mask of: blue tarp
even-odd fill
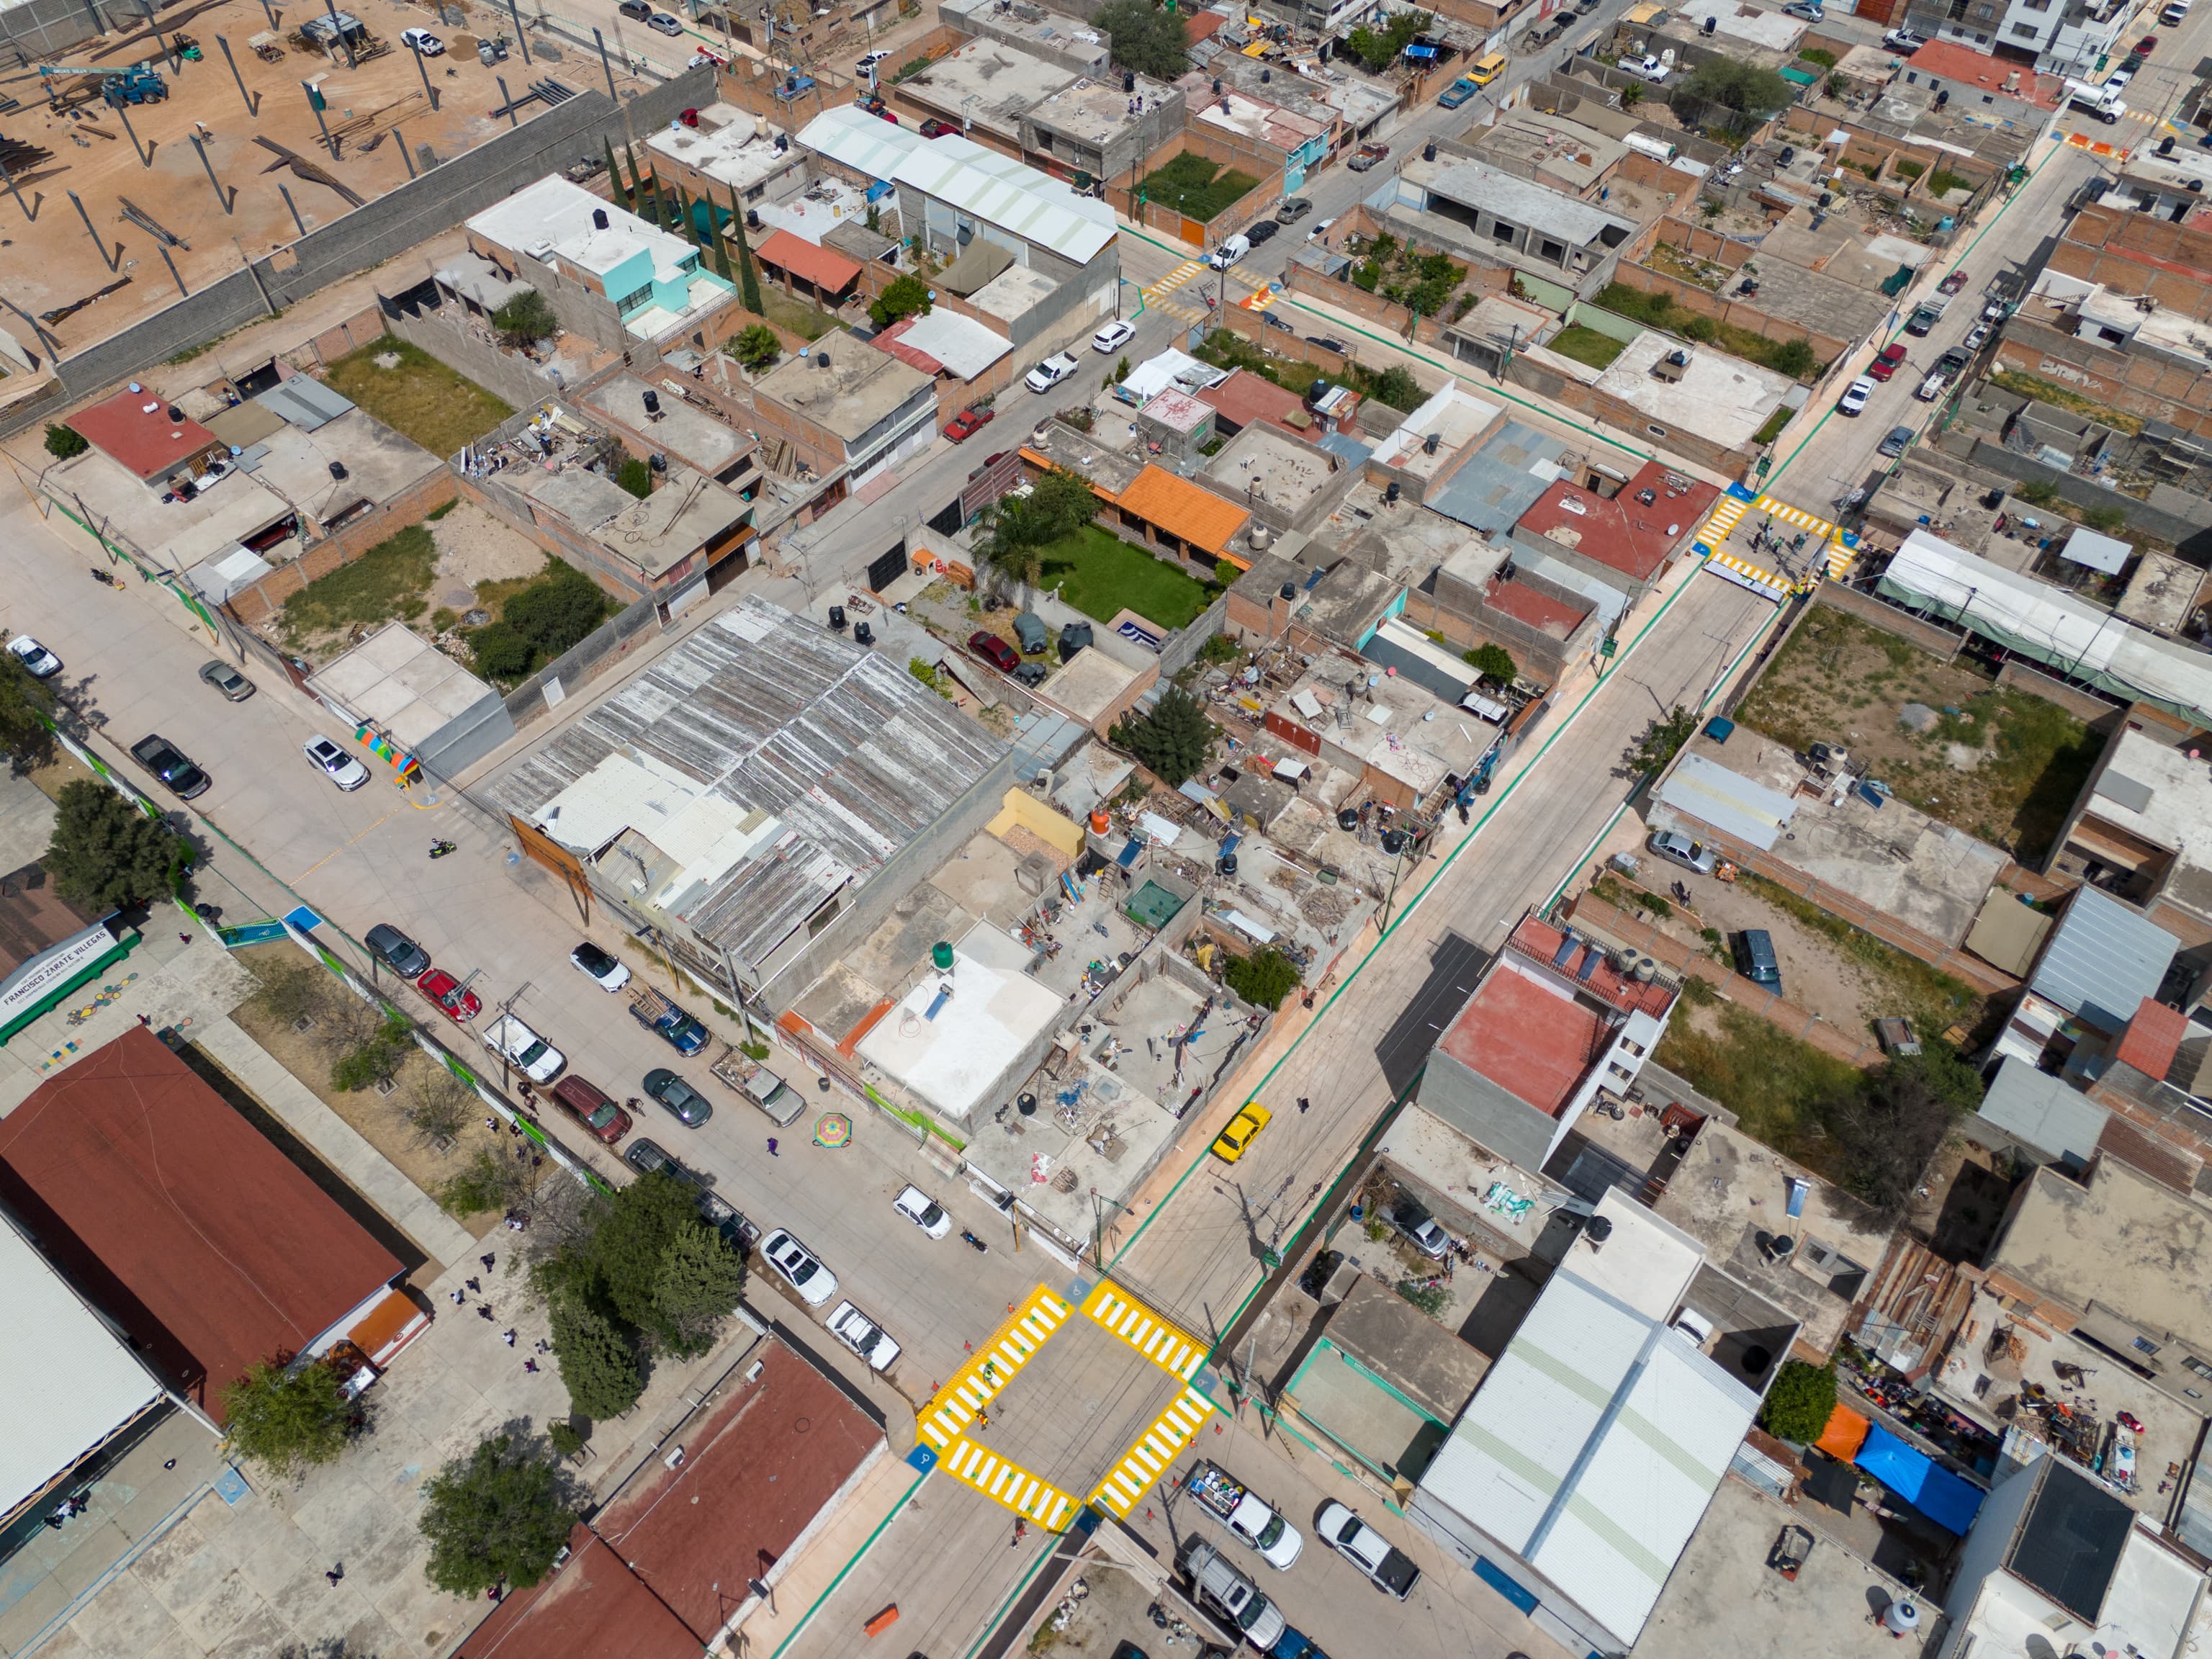
[[[1923,1454],[1878,1426],[1871,1426],[1854,1462],[1929,1519],[1959,1535],[1966,1535],[1987,1494],[1980,1487],[1939,1466]]]

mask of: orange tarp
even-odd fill
[[[1869,1419],[1839,1403],[1834,1407],[1829,1421],[1814,1446],[1845,1463],[1853,1462],[1867,1438],[1870,1425]]]

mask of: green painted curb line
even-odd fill
[[[886,1528],[894,1521],[928,1478],[931,1472],[924,1472],[915,1480],[864,1541],[860,1547],[797,1621],[791,1632],[769,1656],[769,1659],[778,1659],[799,1638],[826,1601],[836,1593],[852,1570],[866,1557]]]

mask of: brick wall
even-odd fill
[[[257,582],[234,592],[224,607],[240,622],[252,626],[274,613],[290,595],[358,558],[381,542],[457,497],[459,491],[453,472],[442,469],[420,480],[374,513],[349,522],[335,533],[308,548],[298,559],[276,568]]]
[[[1847,350],[1851,343],[1765,313],[1750,301],[1728,299],[1705,288],[1641,264],[1622,260],[1613,276],[1624,286],[1645,293],[1666,294],[1680,308],[1769,339],[1784,342],[1802,339],[1809,343],[1824,367]]]

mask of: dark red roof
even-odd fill
[[[595,1540],[536,1590],[514,1595],[462,1645],[458,1659],[587,1654],[623,1659],[697,1655],[746,1597],[745,1580],[768,1572],[884,1441],[883,1431],[830,1377],[780,1340],[769,1337],[762,1346],[758,1376],[729,1382],[721,1396],[675,1432],[685,1456],[673,1471],[660,1459],[648,1460],[580,1534]],[[622,1634],[619,1647],[598,1646],[599,1632]],[[640,1609],[634,1624],[623,1609]]]
[[[2146,996],[2123,1036],[2114,1058],[2154,1079],[2163,1080],[2188,1030],[2188,1018],[2177,1010]]]
[[[919,319],[910,316],[878,332],[870,343],[932,376],[945,372],[944,365],[937,359],[919,349],[904,343],[903,337]]]
[[[401,1273],[402,1263],[146,1028],[135,1028],[42,1085],[0,1122],[0,1195],[19,1213],[42,1249],[179,1387],[220,1423],[222,1390],[255,1362],[304,1349]]]
[[[96,447],[143,481],[166,477],[188,459],[197,456],[218,441],[210,429],[179,411],[171,419],[172,403],[149,391],[132,392],[125,390],[68,418],[65,423]]]
[[[1594,1060],[1602,1023],[1595,1012],[1518,969],[1509,957],[1499,960],[1444,1036],[1441,1047],[1462,1063],[1547,1116],[1555,1116],[1573,1094]]]
[[[1576,483],[1555,483],[1519,520],[1516,527],[1547,538],[1583,556],[1620,571],[1638,581],[1649,580],[1698,526],[1720,493],[1716,487],[1675,472],[1656,462],[1648,462],[1610,501]],[[1653,498],[1648,504],[1638,498],[1648,490]]]
[[[1318,435],[1298,397],[1259,374],[1240,368],[1217,386],[1200,391],[1195,397],[1240,428],[1264,421],[1310,442]],[[1302,425],[1291,416],[1304,417]]]
[[[1492,579],[1486,589],[1485,602],[1498,611],[1559,640],[1565,640],[1589,613],[1588,608],[1579,609],[1540,592],[1516,578]]]
[[[757,258],[765,264],[779,267],[829,293],[839,293],[859,278],[862,268],[856,263],[780,228],[753,251]]]

